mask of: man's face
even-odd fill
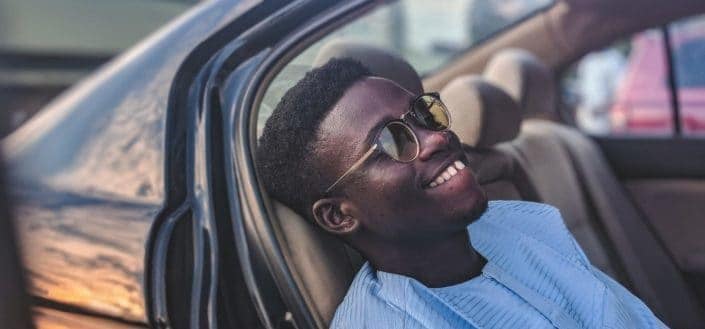
[[[467,164],[466,156],[456,135],[450,131],[439,132],[426,129],[412,120],[407,121],[418,138],[420,149],[417,159],[407,163],[398,162],[380,151],[375,153],[352,175],[346,178],[332,191],[332,195],[340,195],[349,203],[350,215],[359,222],[359,232],[384,241],[413,242],[422,239],[439,239],[463,229],[483,212],[487,204],[486,196],[469,168],[461,170],[444,183],[434,187],[428,185],[457,161]],[[405,113],[416,96],[389,80],[370,77],[357,82],[349,89],[321,123],[317,153],[320,159],[328,159],[322,164],[326,173],[325,177],[332,177],[331,183],[341,175],[373,145],[374,139],[387,122],[398,119]]]

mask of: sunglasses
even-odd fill
[[[403,114],[399,119],[388,122],[380,131],[374,140],[372,147],[343,174],[324,192],[328,193],[346,177],[356,170],[368,159],[376,152],[380,151],[396,161],[404,163],[410,162],[416,159],[420,152],[420,148],[418,139],[414,131],[408,123],[411,119],[416,124],[431,131],[444,131],[449,129],[451,121],[450,114],[446,107],[442,102],[438,93],[432,92],[422,94],[418,96],[411,102],[409,111]]]

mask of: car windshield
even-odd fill
[[[379,8],[335,32],[331,37],[361,40],[375,46],[393,49],[413,65],[418,72],[423,75],[440,67],[460,53],[553,2],[553,0],[452,0],[427,1],[402,0]]]
[[[421,76],[445,65],[456,56],[511,25],[552,4],[555,0],[446,0],[432,1],[402,0],[380,6],[330,34],[309,47],[284,67],[270,85],[263,100],[258,119],[258,133],[262,129],[265,121],[283,94],[309,71],[321,47],[336,40],[355,41],[397,53],[413,66]]]

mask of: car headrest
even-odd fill
[[[506,49],[494,55],[485,68],[484,75],[485,79],[504,89],[521,107],[524,118],[541,118],[555,120],[558,116],[556,108],[556,86],[553,75],[550,69],[530,52],[522,49]]]
[[[469,75],[454,79],[440,91],[441,98],[451,112],[452,122],[452,129],[464,144],[476,147],[490,147],[496,144],[514,139],[518,135],[521,118],[521,112],[518,105],[508,94],[498,87],[484,80],[478,76]]]
[[[319,51],[313,63],[313,67],[318,67],[323,65],[333,58],[342,58],[346,57],[354,59],[366,66],[374,75],[394,81],[415,95],[423,92],[423,88],[420,77],[413,67],[398,55],[388,50],[372,46],[364,43],[346,40],[333,40],[322,47]]]

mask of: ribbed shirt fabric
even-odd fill
[[[552,326],[549,320],[530,304],[505,286],[483,273],[483,274],[466,282],[454,286],[432,289],[432,291],[450,306],[454,308],[462,315],[476,320],[477,325],[486,328],[551,328]],[[497,314],[503,314],[502,320],[497,319]]]
[[[375,270],[366,262],[356,276],[344,300],[336,312],[330,328],[598,328],[666,328],[641,301],[616,282],[592,266],[565,226],[558,210],[548,205],[521,201],[491,201],[486,212],[468,228],[471,243],[476,250],[488,260],[480,276],[453,286],[430,289],[414,279],[401,275]]]

